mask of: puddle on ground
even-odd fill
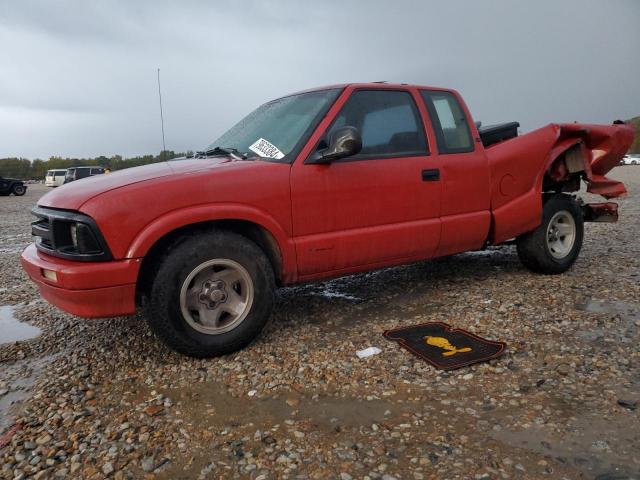
[[[576,309],[587,313],[604,314],[619,318],[622,322],[606,322],[607,328],[596,328],[585,330],[580,330],[575,333],[577,337],[588,342],[600,342],[604,340],[615,340],[622,343],[631,343],[636,341],[637,331],[637,327],[640,323],[640,305],[625,302],[617,300],[607,301],[588,299],[586,302],[576,305]]]
[[[285,443],[280,443],[287,434],[283,431],[302,430],[307,435],[313,434],[331,438],[331,442],[351,441],[351,432],[365,425],[378,424],[401,417],[409,417],[416,409],[415,405],[408,402],[398,404],[385,399],[377,399],[369,401],[354,397],[337,397],[322,395],[312,398],[312,392],[300,393],[295,391],[277,393],[267,398],[261,398],[244,396],[234,397],[223,384],[212,382],[197,383],[188,389],[168,389],[161,392],[180,404],[175,407],[189,424],[198,425],[200,431],[220,430],[223,436],[218,436],[216,445],[208,445],[204,441],[201,451],[190,451],[190,460],[185,464],[181,461],[173,462],[156,479],[195,478],[209,464],[227,465],[238,448],[251,452],[255,443],[263,443],[265,448],[271,444],[277,450],[283,450]],[[258,429],[262,434],[262,440],[254,438],[254,434]]]
[[[589,299],[584,303],[577,305],[576,309],[591,313],[601,313],[616,314],[626,318],[630,318],[635,320],[640,319],[640,306],[622,301],[617,300],[611,301],[604,301]]]
[[[169,390],[164,393],[169,395],[173,400],[182,402],[181,410],[196,424],[222,427],[238,423],[244,425],[251,423],[267,428],[283,422],[288,419],[310,421],[317,430],[333,430],[338,424],[342,427],[357,427],[383,421],[400,413],[398,405],[382,399],[368,401],[350,397],[345,398],[328,396],[322,396],[312,399],[296,392],[264,398],[238,397],[232,396],[223,385],[216,383],[202,383],[186,391]]]
[[[17,320],[13,314],[15,308],[11,306],[0,306],[0,344],[9,343],[27,340],[37,337],[42,331],[38,328]]]
[[[537,429],[533,428],[521,431],[504,430],[490,432],[491,437],[513,447],[550,457],[563,464],[585,472],[589,478],[613,480],[631,480],[638,471],[634,450],[637,439],[638,420],[630,416],[626,418],[606,419],[599,412],[588,416],[584,415],[569,423],[566,434],[559,434],[554,429],[543,427]]]
[[[0,382],[0,393],[5,392],[0,397],[0,435],[13,425],[15,418],[19,415],[22,402],[27,396],[36,380],[44,367],[56,357],[52,355],[36,359],[32,358],[21,360],[11,364],[1,363]]]

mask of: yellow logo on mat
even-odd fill
[[[446,338],[440,337],[427,336],[423,338],[427,344],[433,346],[447,350],[441,354],[446,357],[454,355],[457,353],[463,353],[472,351],[471,347],[466,347],[458,348],[452,345]]]

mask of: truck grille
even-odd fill
[[[47,250],[54,250],[53,236],[52,233],[51,224],[48,216],[34,213],[39,219],[31,223],[32,231],[32,235],[36,237],[36,243],[38,246]]]

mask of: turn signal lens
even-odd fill
[[[49,270],[45,269],[42,269],[42,276],[47,279],[52,281],[57,282],[57,273],[54,271]]]

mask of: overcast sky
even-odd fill
[[[487,124],[518,119],[524,132],[548,123],[562,121],[605,122],[640,115],[640,0],[432,1],[265,1],[56,1],[0,0],[0,156],[40,157],[155,154],[162,148],[155,68],[161,69],[167,148],[178,151],[203,148],[259,104],[285,94],[315,86],[344,82],[385,80],[457,88],[465,98],[475,118]]]

